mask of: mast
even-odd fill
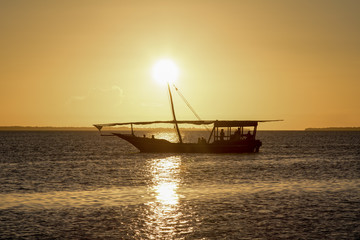
[[[177,122],[174,109],[173,101],[171,92],[169,84],[169,82],[167,82],[168,89],[170,98],[172,113],[174,122],[175,122],[175,125],[179,140],[180,143],[182,143],[182,139],[179,128]]]

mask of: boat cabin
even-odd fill
[[[234,141],[253,140],[255,139],[257,129],[258,121],[215,121],[214,126],[210,135],[208,142],[212,140],[214,141],[212,142],[230,141]]]

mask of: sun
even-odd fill
[[[152,77],[157,81],[162,84],[167,83],[174,83],[177,79],[179,75],[179,69],[175,63],[175,62],[170,59],[162,59],[157,61],[154,65],[152,69]]]

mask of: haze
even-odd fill
[[[166,88],[152,79],[151,68],[158,59],[170,58],[177,64],[180,74],[176,84],[203,120],[284,119],[284,122],[262,124],[260,129],[303,129],[307,127],[349,127],[360,126],[360,14],[360,2],[323,0],[313,1],[128,1],[7,1],[0,1],[0,110],[0,126],[89,126],[94,123],[159,120],[171,120],[171,115]],[[178,96],[173,95],[178,120],[196,119]]]

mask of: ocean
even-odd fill
[[[131,145],[117,137],[100,137],[97,132],[65,131],[11,132],[1,131],[0,136],[0,239],[360,239],[360,132],[259,131],[257,136],[263,143],[259,153],[249,154],[150,154],[140,153]],[[205,132],[184,132],[184,139],[196,139]],[[172,133],[161,133],[165,136],[173,137]]]

